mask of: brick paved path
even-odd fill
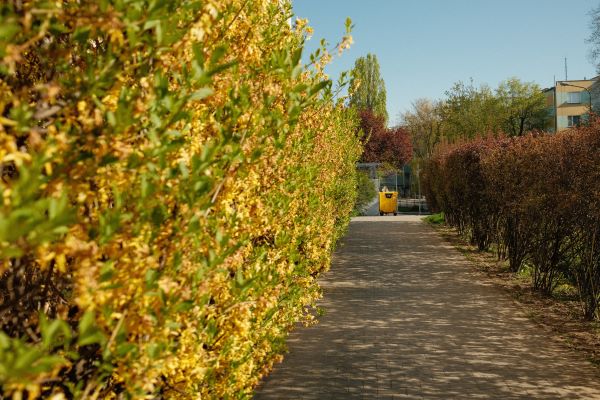
[[[461,255],[443,241],[427,226],[414,217],[390,217],[360,217],[351,223],[350,231],[336,255],[330,272],[323,278],[324,298],[320,304],[326,312],[315,327],[297,329],[289,339],[290,352],[257,391],[256,399],[430,399],[600,399],[600,382],[598,369],[552,339],[520,313],[505,293],[475,280]]]

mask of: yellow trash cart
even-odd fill
[[[389,192],[385,191],[379,193],[379,211],[380,215],[388,214],[389,213],[393,213],[393,215],[397,215],[398,197],[398,192]]]

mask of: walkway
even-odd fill
[[[320,304],[326,312],[315,327],[297,329],[289,339],[290,351],[258,390],[257,399],[455,399],[600,399],[600,381],[598,369],[555,341],[519,312],[512,300],[499,290],[476,281],[463,257],[416,217],[359,217],[351,223],[350,231],[336,255],[331,270],[323,279],[324,297]]]

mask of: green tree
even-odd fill
[[[460,82],[455,83],[450,90],[446,91],[446,98],[442,100],[439,106],[440,130],[439,137],[452,143],[458,140],[469,140],[480,136],[504,134],[511,136],[521,136],[528,131],[545,129],[548,125],[549,119],[546,103],[546,98],[539,85],[532,82],[524,82],[515,77],[502,81],[497,88],[493,89],[486,85],[475,87],[472,81],[468,83]],[[424,123],[423,116],[417,119],[417,123]],[[415,126],[415,121],[405,118],[405,121],[410,122]]]
[[[467,84],[460,82],[455,83],[450,90],[446,91],[446,98],[443,102],[441,108],[441,114],[444,125],[444,135],[448,140],[452,142],[458,139],[472,139],[478,136],[491,133],[496,134],[501,131],[498,109],[498,102],[491,88],[487,85],[483,85],[476,87],[472,80]]]
[[[409,132],[415,157],[419,159],[429,159],[433,153],[435,146],[442,140],[442,122],[441,109],[442,103],[439,101],[432,101],[425,98],[421,98],[412,103],[412,109],[401,114],[401,125],[405,127]]]
[[[546,105],[546,97],[539,86],[532,82],[522,82],[518,78],[514,77],[502,82],[501,82],[496,90],[496,96],[501,114],[503,131],[511,136],[522,136],[525,132],[537,129],[542,130],[547,127],[549,116]]]
[[[359,110],[363,110],[367,109],[371,111],[375,114],[384,118],[387,124],[388,116],[386,105],[386,95],[385,82],[381,76],[379,64],[376,55],[368,53],[366,57],[360,57],[355,61],[355,65],[351,72],[350,91],[350,98],[349,102],[351,106],[355,107]]]

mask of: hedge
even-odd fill
[[[360,155],[355,116],[334,99],[332,84],[321,71],[331,57],[324,48],[312,56],[310,67],[301,65],[302,47],[310,30],[301,19],[292,24],[290,3],[276,0],[147,0],[53,1],[7,1],[0,5],[0,142],[2,205],[0,211],[0,323],[0,396],[73,398],[245,398],[281,355],[287,334],[297,321],[310,321],[309,308],[320,295],[316,277],[328,268],[333,246],[346,227],[356,194],[354,165]],[[339,48],[346,47],[351,37],[346,35]]]
[[[444,212],[447,221],[482,250],[494,248],[500,259],[507,259],[511,270],[516,272],[525,267],[531,268],[533,288],[550,295],[561,282],[569,282],[577,289],[585,316],[590,319],[599,317],[600,287],[600,125],[597,120],[591,126],[574,129],[553,135],[540,133],[514,138],[484,139],[449,147],[439,151],[425,166],[423,190],[432,209]]]

